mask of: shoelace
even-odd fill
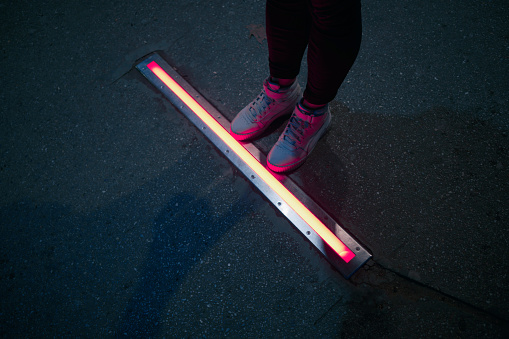
[[[272,104],[273,100],[269,97],[262,91],[258,96],[252,103],[250,109],[249,109],[252,116],[253,120],[255,120],[259,117],[263,116],[262,112],[266,112],[268,107]]]
[[[283,136],[283,140],[288,144],[294,146],[298,143],[301,143],[304,134],[304,130],[310,126],[309,122],[300,119],[294,115],[291,118],[284,132]]]

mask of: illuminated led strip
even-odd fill
[[[284,186],[255,158],[236,140],[193,98],[176,82],[153,60],[147,66],[158,78],[188,106],[198,117],[232,149],[254,172],[280,196],[282,200],[302,218],[347,264],[356,255],[342,242],[317,218]]]
[[[272,204],[282,212],[285,216],[324,256],[347,279],[373,256],[354,239],[299,187],[290,177],[271,172],[262,165],[265,161],[265,156],[255,145],[248,143],[239,143],[228,132],[230,128],[230,122],[188,83],[157,53],[153,53],[135,66],[145,77],[150,82],[220,150]]]

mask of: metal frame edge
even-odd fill
[[[259,189],[272,204],[282,212],[285,216],[325,257],[345,278],[349,278],[373,256],[349,234],[326,212],[317,204],[296,184],[287,175],[278,180],[293,194],[302,201],[310,211],[318,217],[328,228],[332,230],[341,241],[355,253],[355,257],[348,263],[344,262],[316,232],[294,211],[289,207],[278,202],[282,199],[262,180],[257,180],[256,174],[246,165],[242,159],[233,152],[229,152],[228,147],[212,130],[208,129],[199,117],[175,94],[158,78],[146,67],[150,62],[155,61],[215,119],[226,129],[229,130],[230,122],[212,105],[199,93],[158,54],[153,52],[135,66],[146,79],[151,83],[207,137],[245,176],[249,181]],[[254,145],[250,143],[241,143],[260,162],[265,161],[265,155]]]

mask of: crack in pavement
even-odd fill
[[[441,291],[438,289],[424,284],[378,263],[373,260],[368,263],[349,280],[354,286],[359,287],[367,286],[380,292],[384,292],[386,297],[397,303],[414,302],[419,301],[434,300],[474,316],[481,318],[494,324],[495,325],[508,327],[507,320],[496,314]],[[398,301],[399,297],[403,300]]]

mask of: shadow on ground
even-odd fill
[[[238,220],[239,214],[246,212],[241,205],[236,205],[225,214],[216,217],[205,199],[198,199],[186,194],[179,194],[171,199],[167,205],[154,220],[152,232],[154,236],[152,240],[134,293],[128,305],[119,331],[119,335],[134,336],[153,336],[158,334],[162,318],[166,318],[167,306],[171,296],[180,285],[182,279],[206,250],[212,245],[232,226],[229,222]],[[210,227],[219,225],[223,227]]]
[[[301,186],[333,216],[373,251],[375,261],[412,279],[443,291],[507,319],[509,315],[505,306],[509,301],[504,287],[509,284],[507,257],[502,252],[509,242],[508,230],[503,221],[508,219],[509,191],[509,142],[506,131],[497,128],[467,112],[455,112],[441,106],[414,116],[372,115],[349,111],[342,103],[335,102],[332,108],[334,117],[331,130],[317,147],[308,162],[292,176]]]
[[[143,202],[165,195],[156,193],[166,178],[159,178],[153,182],[107,207],[91,213],[79,213],[70,206],[27,200],[0,207],[0,218],[2,227],[1,274],[0,285],[7,293],[3,299],[0,315],[2,326],[1,335],[9,337],[20,335],[46,336],[92,333],[99,335],[157,336],[163,319],[167,319],[167,304],[190,270],[199,264],[200,259],[248,210],[241,200],[222,209],[211,208],[209,201],[184,191],[173,196],[154,211]],[[121,321],[114,316],[124,310]]]

